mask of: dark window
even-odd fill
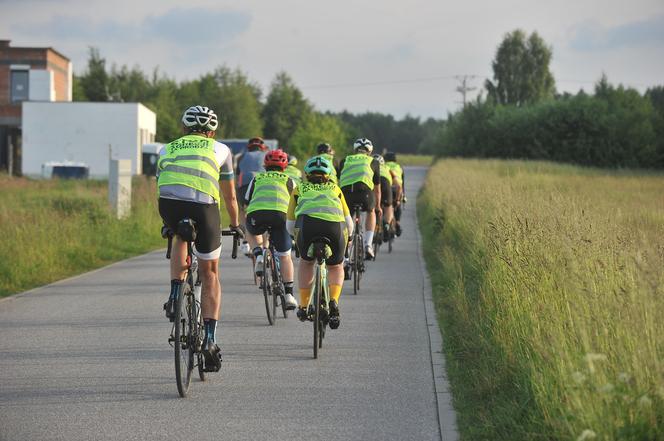
[[[29,94],[29,74],[27,70],[11,70],[11,102],[19,102],[23,101],[28,100]]]

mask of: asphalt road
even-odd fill
[[[289,320],[280,319],[274,327],[268,325],[261,295],[251,280],[248,259],[231,260],[227,241],[221,264],[223,295],[221,323],[217,332],[224,359],[220,373],[210,374],[206,383],[193,379],[190,398],[180,399],[175,385],[173,351],[167,342],[170,327],[161,308],[168,292],[168,266],[162,251],[130,259],[93,272],[15,296],[0,303],[0,440],[237,440],[441,440],[427,321],[425,316],[424,281],[416,231],[415,198],[426,169],[407,169],[409,202],[403,216],[404,231],[392,254],[381,253],[376,262],[370,262],[360,295],[352,295],[352,285],[346,284],[340,303],[342,323],[337,331],[328,331],[319,360],[312,360],[312,326],[299,322],[291,312]]]

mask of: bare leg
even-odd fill
[[[175,236],[173,241],[171,250],[170,269],[171,280],[177,279],[180,280],[185,280],[187,268],[186,266],[187,248],[186,242],[182,241],[178,236]]]
[[[218,320],[220,315],[221,297],[221,285],[219,280],[218,267],[218,259],[212,260],[205,260],[199,259],[199,273],[202,283],[202,315],[204,319],[211,319]]]

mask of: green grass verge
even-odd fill
[[[428,166],[432,164],[434,157],[431,155],[425,155],[405,154],[397,153],[397,161],[403,166]]]
[[[664,178],[660,175],[602,171],[534,162],[441,160],[432,167],[418,201],[418,214],[440,325],[445,341],[445,354],[462,440],[664,440],[664,335],[660,332],[664,314]]]
[[[132,186],[132,213],[126,220],[117,220],[111,215],[108,205],[107,181],[43,180],[33,180],[0,175],[0,228],[3,238],[0,242],[0,297],[9,295],[88,271],[133,256],[163,247],[167,244],[159,235],[161,222],[157,207],[157,191],[154,179],[135,177]],[[226,226],[228,217],[224,216]]]

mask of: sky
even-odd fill
[[[206,0],[173,1],[167,0],[0,0],[0,39],[10,39],[13,47],[51,47],[71,59],[76,74],[85,72],[90,47],[96,47],[109,64],[137,66],[145,72],[159,71],[179,81],[194,79],[222,65],[240,69],[266,93],[277,72],[286,71],[318,110],[389,113],[398,118],[408,115],[424,118],[444,118],[461,107],[461,94],[456,91],[462,77],[468,74],[467,85],[476,89],[467,94],[471,100],[483,89],[484,80],[492,78],[491,63],[503,35],[518,28],[530,33],[536,31],[553,49],[551,67],[558,91],[575,93],[582,88],[589,92],[604,72],[611,83],[633,87],[642,92],[651,86],[664,84],[664,0],[465,0],[461,1],[433,0],[244,0],[240,1]]]

